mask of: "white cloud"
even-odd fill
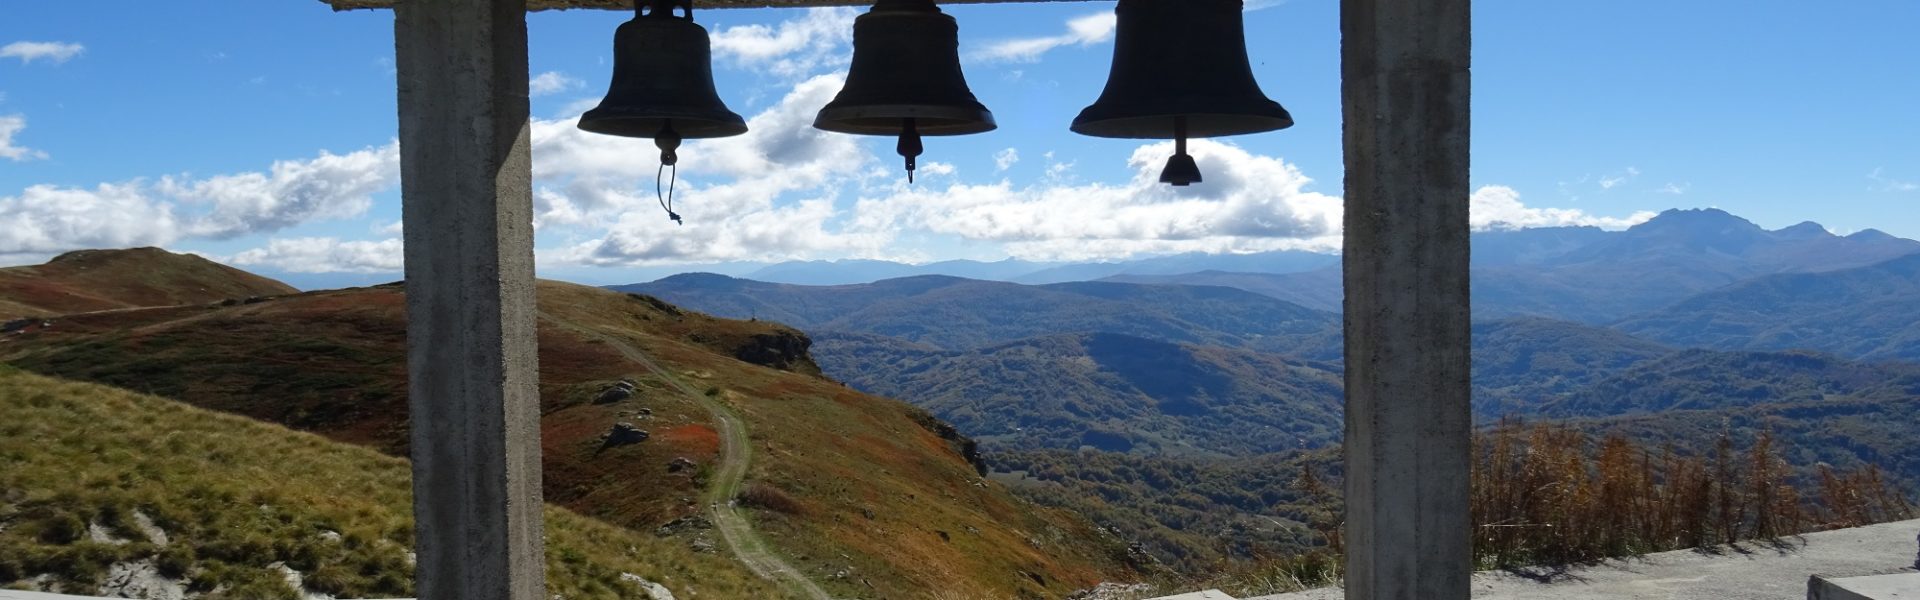
[[[1653,212],[1641,211],[1624,218],[1595,216],[1578,209],[1544,208],[1527,207],[1521,201],[1519,192],[1510,187],[1493,185],[1483,187],[1471,194],[1470,223],[1475,230],[1507,230],[1538,227],[1593,226],[1610,229],[1621,229],[1647,221],[1656,216]]]
[[[23,115],[10,115],[0,116],[0,157],[15,161],[22,161],[47,158],[47,153],[16,145],[13,138],[26,127],[26,121]]]
[[[1158,174],[1174,148],[1171,141],[1140,146],[1129,161],[1136,174],[1125,184],[1092,183],[1079,186],[1059,180],[1018,188],[1008,182],[980,185],[958,183],[943,189],[895,187],[882,197],[863,196],[856,207],[852,229],[870,231],[916,230],[1002,244],[1012,256],[1033,260],[1079,260],[1117,258],[1142,253],[1194,252],[1238,253],[1285,249],[1333,250],[1339,246],[1341,199],[1305,189],[1313,180],[1279,158],[1256,155],[1234,145],[1197,139],[1191,149],[1208,181],[1182,190],[1158,183]]]
[[[1036,62],[1049,51],[1069,45],[1088,46],[1113,40],[1118,18],[1111,12],[1101,12],[1073,18],[1066,23],[1066,31],[1058,35],[1030,38],[1020,38],[995,41],[971,53],[971,59],[989,62],[1012,62],[1027,63]]]
[[[1018,150],[1010,147],[996,153],[994,157],[997,171],[1005,172],[1019,162],[1020,158]]]
[[[1920,191],[1920,183],[1890,178],[1885,176],[1883,168],[1876,168],[1867,177],[1875,184],[1870,187],[1870,191],[1889,192],[1905,192]]]
[[[538,75],[530,79],[529,86],[529,94],[536,97],[556,94],[578,89],[584,87],[584,82],[556,71],[549,71]]]
[[[376,241],[344,241],[334,238],[312,237],[303,238],[271,239],[265,247],[246,250],[230,258],[231,263],[242,266],[263,266],[296,273],[379,273],[398,272],[404,269],[404,256],[402,240],[388,239]]]
[[[691,141],[680,151],[682,175],[674,209],[685,217],[685,226],[674,225],[656,204],[653,187],[657,154],[645,140],[623,140],[573,133],[571,122],[536,122],[534,132],[537,177],[543,182],[535,197],[537,220],[544,227],[596,227],[598,238],[569,245],[550,254],[548,259],[568,264],[642,265],[751,260],[783,260],[825,253],[882,254],[894,232],[854,231],[833,226],[842,216],[834,201],[839,188],[857,188],[876,162],[857,137],[824,133],[809,126],[815,114],[844,83],[838,76],[820,76],[801,83],[775,106],[749,120],[750,133],[730,138]]]
[[[304,161],[276,161],[267,173],[253,172],[194,180],[170,177],[161,179],[157,187],[162,193],[188,204],[210,206],[210,210],[194,219],[188,226],[188,232],[195,237],[222,239],[248,234],[273,231],[312,221],[353,217],[364,213],[371,206],[372,194],[392,187],[399,182],[398,145],[397,141],[378,148],[369,148],[342,155],[322,151],[319,157]]]
[[[850,60],[853,21],[859,14],[852,8],[811,8],[799,17],[771,26],[757,24],[722,28],[712,34],[712,45],[715,56],[734,65],[789,78],[804,78],[824,68],[846,65]]]
[[[325,153],[309,161],[277,161],[267,173],[251,172],[206,178],[166,177],[154,183],[140,179],[88,189],[40,185],[28,187],[18,196],[0,197],[0,246],[0,255],[44,254],[87,248],[165,245],[186,238],[224,239],[250,233],[269,232],[317,220],[358,216],[371,204],[371,194],[398,182],[397,144],[340,155]]]
[[[1600,187],[1604,190],[1609,190],[1620,185],[1628,182],[1640,175],[1640,171],[1636,168],[1630,166],[1621,172],[1603,177],[1599,181]]]
[[[63,63],[79,55],[84,52],[84,46],[76,43],[54,42],[17,41],[0,48],[0,58],[19,58],[24,65],[40,60],[45,60],[55,64]]]
[[[123,184],[103,184],[91,189],[38,185],[26,188],[19,196],[0,197],[0,231],[0,254],[49,254],[84,248],[115,248],[166,244],[178,238],[180,228],[170,204],[150,199],[139,182]]]
[[[1659,193],[1674,195],[1683,195],[1690,191],[1691,183],[1676,183],[1670,182],[1655,191]]]

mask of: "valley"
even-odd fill
[[[1326,577],[1340,517],[1343,374],[1338,265],[1285,253],[1237,260],[1243,269],[1270,257],[1271,271],[1191,270],[1220,262],[1200,255],[1121,265],[950,263],[903,270],[877,263],[803,263],[772,270],[784,279],[839,282],[813,286],[692,273],[607,289],[541,281],[539,327],[544,495],[555,508],[649,540],[649,561],[620,568],[679,593],[718,581],[790,598],[916,598],[935,588],[994,598],[1064,598],[1105,580],[1277,592],[1256,582]],[[1621,233],[1581,228],[1481,232],[1475,288],[1486,282],[1473,331],[1473,408],[1485,449],[1515,439],[1596,473],[1623,468],[1621,451],[1667,470],[1652,478],[1692,477],[1714,461],[1778,464],[1777,475],[1715,473],[1703,483],[1750,495],[1777,485],[1804,491],[1780,517],[1807,529],[1902,517],[1920,475],[1920,367],[1906,350],[1920,299],[1913,242],[1875,235],[1823,236],[1805,226],[1770,232],[1718,211],[1677,211]],[[397,457],[407,455],[404,284],[304,293],[194,257],[138,249],[79,253],[0,275],[43,279],[64,298],[91,298],[79,312],[35,308],[39,292],[0,289],[0,299],[33,318],[1,339],[0,355],[20,387],[137,394],[284,427]],[[1482,555],[1483,561],[1569,560],[1617,551],[1541,539]],[[259,564],[195,561],[175,573],[247,582],[280,555]],[[9,572],[15,579],[55,572],[81,590],[98,569],[62,570],[49,561],[58,544]],[[11,497],[0,521],[56,510],[98,520],[92,507]],[[1646,530],[1619,544],[1684,547],[1676,534]],[[1527,511],[1589,510],[1569,496]],[[98,284],[138,272],[146,287]],[[1031,282],[967,279],[934,271],[959,271]],[[140,559],[135,549],[101,558],[108,565]],[[1628,283],[1653,260],[1668,272]],[[858,281],[867,272],[905,272],[905,278]],[[1602,479],[1568,479],[1558,486],[1611,486]],[[1849,509],[1846,493],[1879,500]],[[1481,470],[1509,468],[1492,454]],[[1650,486],[1634,494],[1679,493]]]

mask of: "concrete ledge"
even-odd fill
[[[1833,578],[1817,575],[1810,577],[1807,596],[1808,600],[1920,600],[1920,571],[1891,574]]]

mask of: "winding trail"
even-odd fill
[[[622,339],[583,327],[567,324],[568,328],[594,339],[607,343],[625,357],[647,369],[708,410],[721,442],[720,460],[704,498],[708,504],[710,519],[736,557],[758,576],[780,584],[796,596],[813,600],[833,600],[827,592],[771,550],[765,540],[754,532],[751,523],[734,502],[744,484],[751,458],[751,445],[745,422],[726,405],[694,388]]]

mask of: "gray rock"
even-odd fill
[[[698,465],[693,461],[685,457],[677,457],[668,463],[667,470],[670,473],[677,473],[694,469]]]
[[[637,444],[650,439],[650,434],[629,423],[622,422],[614,425],[605,438],[602,449]]]
[[[616,403],[630,399],[634,394],[633,388],[616,385],[603,390],[594,400],[594,404],[600,405]]]

